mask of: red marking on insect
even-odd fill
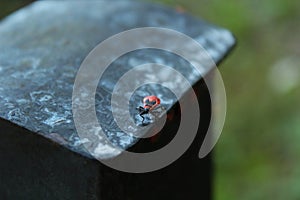
[[[144,123],[144,119],[145,119],[143,115],[147,114],[152,110],[159,105],[161,101],[160,100],[159,98],[153,95],[149,96],[144,97],[143,102],[143,106],[144,107],[140,106],[136,109],[139,111],[139,115],[141,116],[143,120],[142,119],[142,123]]]
[[[142,106],[146,109],[152,110],[153,109],[160,104],[160,99],[158,97],[151,95],[153,96],[148,96],[143,99],[143,102],[144,106]]]

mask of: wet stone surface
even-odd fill
[[[84,140],[80,139],[76,131],[72,116],[72,94],[75,77],[82,61],[95,46],[110,36],[125,30],[140,27],[164,27],[179,31],[197,40],[207,51],[215,62],[219,62],[234,45],[234,39],[229,31],[210,25],[205,22],[160,6],[128,1],[118,1],[114,2],[96,1],[75,2],[39,1],[9,16],[0,23],[0,84],[0,117],[10,121],[33,132],[46,137],[74,151],[86,156],[90,156],[83,147]],[[109,67],[100,81],[97,90],[95,103],[99,122],[106,135],[113,144],[125,149],[136,143],[137,139],[121,131],[113,120],[110,103],[111,96],[114,86],[121,76],[134,66],[151,62],[170,66],[180,72],[193,84],[200,80],[201,76],[195,72],[189,63],[183,59],[170,53],[147,49],[129,53],[119,58]],[[155,93],[158,97],[163,95],[162,104],[168,110],[177,100],[172,92],[160,86],[155,85],[145,85],[137,90],[130,101],[130,110],[140,105],[142,97]],[[117,155],[110,149],[100,148],[107,157]],[[80,108],[91,106],[81,101]],[[132,117],[138,120],[136,114],[131,110]]]

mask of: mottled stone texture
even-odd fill
[[[185,154],[175,162],[169,166],[158,171],[142,174],[133,174],[121,172],[111,169],[101,164],[97,161],[72,152],[58,144],[29,131],[3,119],[0,120],[1,139],[0,144],[0,199],[19,200],[19,199],[38,200],[42,199],[49,200],[81,200],[85,199],[90,200],[138,200],[143,199],[147,200],[166,199],[211,199],[211,157],[210,155],[205,158],[200,160],[197,156],[209,121],[208,120],[210,112],[209,106],[210,102],[208,93],[204,84],[200,82],[194,86],[202,97],[198,99],[201,107],[201,114],[204,120],[201,121],[199,132],[194,142]],[[160,134],[159,140],[155,143],[144,140],[140,141],[129,150],[139,152],[152,150],[165,144],[176,130],[180,117],[176,114],[174,119],[167,124],[165,129]],[[170,112],[178,113],[178,105],[175,105]]]
[[[115,171],[104,166],[92,159],[84,149],[75,129],[72,117],[71,105],[73,84],[76,73],[81,63],[88,53],[100,42],[112,35],[131,28],[150,26],[164,27],[177,30],[194,38],[205,47],[208,52],[217,63],[221,61],[234,44],[234,39],[228,31],[161,6],[128,1],[39,1],[17,12],[3,20],[0,24],[0,131],[1,135],[0,146],[0,199],[138,199],[210,199],[210,157],[201,160],[197,159],[197,154],[207,128],[210,115],[210,100],[205,84],[200,81],[201,77],[195,77],[197,82],[194,86],[198,91],[201,114],[201,122],[198,135],[192,146],[181,158],[171,165],[159,171],[145,174],[130,174]],[[136,151],[144,151],[159,147],[169,141],[171,135],[162,133],[170,133],[177,128],[177,124],[180,119],[180,115],[175,115],[174,119],[168,123],[158,139],[155,143],[144,140],[137,141],[121,134],[109,120],[104,120],[111,138],[117,145]],[[159,54],[161,64],[167,64],[173,66],[189,67],[189,64],[168,53],[159,53],[151,51],[121,58],[115,65],[131,66],[135,58],[141,59],[145,55],[145,61],[155,60]],[[107,77],[100,85],[97,95],[103,97],[109,97],[110,81],[115,79],[108,72]],[[101,98],[97,98],[96,106],[103,107],[107,106]],[[178,104],[168,108],[169,112],[177,112]],[[100,122],[103,113],[98,114]],[[173,99],[172,106],[177,100]]]
[[[216,62],[220,61],[232,46],[234,42],[232,35],[226,30],[207,24],[207,23],[162,7],[154,5],[124,1],[111,2],[105,1],[76,2],[64,1],[41,1],[19,11],[5,19],[0,25],[0,43],[1,47],[0,60],[1,81],[0,96],[0,117],[15,123],[34,132],[49,138],[77,152],[86,155],[82,148],[80,139],[76,134],[71,111],[72,91],[76,73],[82,61],[90,51],[100,42],[112,35],[131,28],[153,26],[171,28],[186,34],[196,39],[208,52]],[[200,76],[195,74],[189,63],[169,53],[150,50],[129,54],[114,62],[100,82],[96,97],[96,102],[99,120],[102,121],[102,126],[107,127],[107,135],[116,145],[127,148],[137,141],[125,134],[120,134],[120,130],[116,129],[111,113],[100,111],[108,106],[107,111],[109,111],[110,94],[112,87],[122,74],[138,64],[153,62],[170,66],[183,73],[192,82],[199,80]],[[176,98],[167,98],[174,103]],[[157,89],[156,93],[164,93]]]

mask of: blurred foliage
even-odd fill
[[[300,1],[294,0],[210,0],[152,0],[179,8],[197,17],[201,17],[213,23],[230,29],[238,39],[238,44],[233,53],[222,64],[220,69],[226,86],[228,102],[228,109],[225,127],[215,149],[215,159],[214,195],[216,200],[241,199],[239,200],[268,199],[278,200],[285,199],[300,199],[300,160],[298,159],[300,151],[300,110],[297,105],[300,99],[300,35]],[[31,1],[0,1],[0,18]]]
[[[241,199],[245,200],[262,199],[300,199],[300,162],[299,158],[300,150],[300,110],[297,105],[300,99],[300,35],[300,1],[282,0],[267,0],[261,1],[253,0],[154,0],[163,3],[185,10],[197,17],[201,17],[213,23],[230,29],[238,39],[238,44],[233,53],[222,63],[220,68],[226,87],[228,102],[228,108],[226,122],[223,132],[215,148],[215,159],[214,195],[216,200]],[[276,65],[276,73],[273,71]]]

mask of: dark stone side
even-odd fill
[[[203,82],[199,82],[195,86],[201,96],[199,99],[199,105],[201,108],[201,114],[205,120],[201,120],[200,128],[196,138],[191,146],[183,156],[169,166],[158,171],[142,174],[133,174],[116,171],[101,164],[97,161],[70,151],[62,146],[43,137],[35,134],[8,121],[1,119],[0,124],[1,137],[0,144],[0,199],[7,200],[82,200],[137,200],[141,199],[145,200],[168,199],[180,200],[185,199],[211,199],[212,170],[211,159],[211,154],[203,159],[198,159],[198,152],[209,122],[210,111],[209,106],[210,102],[209,95]],[[148,140],[141,140],[129,150],[138,152],[148,150],[152,150],[164,144],[170,140],[169,134],[176,130],[176,125],[181,118],[177,114],[173,119],[160,134],[159,139],[154,143]],[[170,112],[178,112],[178,105],[176,104]]]
[[[71,109],[71,98],[74,79],[80,64],[90,50],[106,38],[121,31],[137,27],[154,26],[171,28],[182,32],[194,38],[205,47],[217,64],[227,54],[234,44],[234,39],[228,31],[161,6],[128,1],[90,1],[73,3],[75,1],[41,1],[25,8],[4,19],[0,24],[0,118],[0,131],[1,135],[0,146],[0,199],[126,199],[210,199],[211,191],[211,156],[200,160],[197,156],[207,127],[210,114],[210,99],[204,84],[199,76],[194,86],[199,92],[199,103],[201,107],[201,123],[198,135],[190,149],[179,159],[171,165],[159,171],[145,174],[131,174],[115,171],[90,158],[89,154],[84,151],[74,126]],[[161,146],[171,139],[165,136],[164,131],[176,130],[176,125],[180,117],[177,115],[169,122],[155,144],[147,140],[134,141],[123,147],[136,151],[150,150]],[[179,66],[173,55],[163,54],[165,61],[171,60],[171,65]],[[117,145],[124,143],[118,136],[113,135]],[[170,112],[176,112],[178,104],[168,108]],[[129,61],[124,58],[124,65],[129,66]],[[153,58],[158,54],[152,53]],[[112,127],[111,134],[115,131]]]

